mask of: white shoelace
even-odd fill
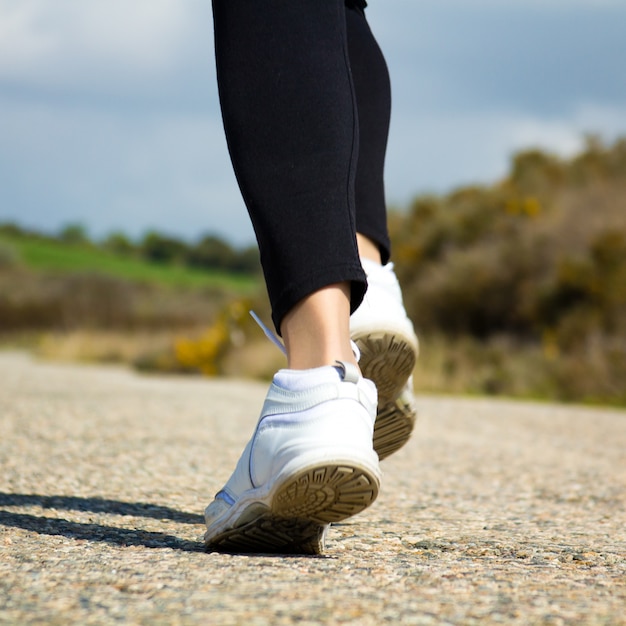
[[[286,355],[286,350],[280,338],[269,328],[268,328],[254,311],[250,310],[249,313],[264,333],[268,339],[280,349],[282,353]],[[360,362],[360,351],[355,342],[351,340],[350,342],[353,353],[357,362]]]

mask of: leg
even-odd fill
[[[355,181],[356,219],[360,255],[384,264],[388,262],[390,254],[390,245],[387,227],[384,181],[384,165],[389,129],[391,106],[391,90],[388,69],[383,55],[371,31],[362,8],[354,6],[346,9],[349,56],[358,110],[359,128],[359,149],[357,173]]]
[[[219,90],[227,140],[236,175],[257,236],[275,326],[281,333],[283,317],[298,303],[318,290],[333,284],[349,283],[351,311],[356,309],[365,291],[365,276],[359,261],[355,234],[354,183],[358,145],[356,103],[349,65],[343,0],[214,0],[215,40]]]
[[[350,315],[350,299],[348,282],[323,288],[306,297],[290,310],[284,318],[281,327],[288,358],[288,367],[295,369],[308,369],[325,365],[332,365],[338,360],[357,365],[356,360],[351,348],[349,319]]]
[[[254,433],[229,480],[205,511],[207,548],[244,551],[320,552],[328,524],[359,513],[377,497],[380,475],[372,440],[377,400],[375,384],[360,375],[350,348],[350,313],[362,300],[366,282],[357,251],[353,193],[358,139],[356,107],[348,61],[344,0],[213,0],[218,77],[225,128],[232,162],[257,235],[275,325],[284,336],[290,368],[276,373]]]

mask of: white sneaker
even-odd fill
[[[339,362],[337,367],[317,368],[304,373],[286,369],[278,372],[269,390],[258,424],[231,477],[205,511],[207,530],[204,537],[206,549],[234,552],[320,553],[323,549],[326,531],[330,522],[337,522],[358,513],[370,505],[377,498],[380,482],[378,459],[372,443],[377,397],[374,384],[360,375],[356,366]],[[313,373],[316,385],[291,391],[280,385],[285,377],[300,375],[303,382],[307,373]]]
[[[368,290],[362,303],[350,318],[351,339],[356,343],[361,353],[359,364],[364,376],[375,383],[379,397],[379,406],[374,435],[374,446],[381,459],[403,446],[409,438],[416,419],[411,376],[418,356],[419,346],[412,322],[407,315],[403,304],[401,290],[391,262],[384,266],[364,259],[362,264],[368,278]]]

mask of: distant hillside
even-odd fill
[[[215,237],[203,237],[195,244],[188,244],[151,232],[140,242],[134,243],[118,232],[102,242],[90,241],[82,227],[72,224],[55,236],[23,229],[14,224],[0,225],[0,346],[25,346],[49,357],[58,358],[132,362],[144,368],[178,370],[179,366],[173,355],[173,346],[180,333],[198,332],[215,321],[228,303],[259,293],[262,281],[258,275],[258,252],[250,250],[237,251]]]
[[[394,259],[404,290],[407,307],[423,339],[426,368],[429,338],[439,345],[437,366],[443,373],[440,381],[431,385],[438,389],[454,383],[455,376],[472,360],[476,377],[469,391],[545,396],[580,400],[626,402],[626,138],[608,146],[590,138],[584,151],[568,161],[535,149],[515,155],[507,178],[493,185],[460,188],[446,195],[416,198],[406,214],[395,214],[391,220]],[[519,359],[526,358],[523,375],[518,371]]]
[[[255,270],[237,271],[216,264],[202,266],[184,263],[176,259],[155,260],[142,253],[140,248],[122,252],[103,246],[95,245],[89,242],[69,242],[36,234],[13,233],[14,227],[0,225],[0,272],[21,268],[39,273],[46,273],[58,275],[89,272],[95,274],[160,286],[187,288],[202,288],[211,287],[228,288],[234,291],[244,291],[256,286],[259,282]]]
[[[414,376],[417,392],[481,394],[626,405],[626,138],[607,146],[591,138],[582,153],[568,160],[534,149],[513,156],[509,175],[493,185],[464,187],[443,195],[417,197],[405,211],[390,214],[393,259],[404,291],[406,305],[420,336],[421,354]],[[155,369],[241,375],[268,376],[283,364],[282,356],[262,335],[246,313],[252,307],[268,322],[270,317],[260,278],[257,249],[237,251],[210,235],[191,245],[151,232],[140,242],[132,242],[118,233],[97,244],[88,240],[80,227],[70,226],[55,238],[24,232],[13,225],[0,226],[0,340],[11,343],[17,334],[45,331],[43,353],[79,358],[125,360]]]
[[[180,287],[207,286],[245,287],[257,282],[260,271],[259,255],[255,245],[242,249],[235,249],[216,235],[204,235],[192,244],[154,231],[148,233],[139,241],[135,242],[120,232],[112,233],[101,242],[90,241],[84,228],[78,224],[67,225],[56,236],[22,228],[18,224],[6,223],[0,225],[0,269],[21,266],[37,271],[66,272],[89,271],[134,281],[140,281]]]

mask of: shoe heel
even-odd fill
[[[304,469],[292,476],[276,490],[271,507],[273,514],[279,517],[305,519],[324,524],[341,521],[359,513],[372,504],[378,495],[380,480],[373,470],[350,463],[328,463]]]
[[[371,333],[360,336],[352,337],[361,352],[360,368],[364,377],[375,381],[379,398],[379,405],[385,404],[398,396],[415,368],[417,353],[415,346],[404,337],[400,335],[388,333],[376,334]]]
[[[412,405],[403,402],[401,398],[396,401],[380,406],[377,416],[374,430],[373,445],[381,461],[404,446],[409,439],[414,427],[416,416],[416,410]]]

